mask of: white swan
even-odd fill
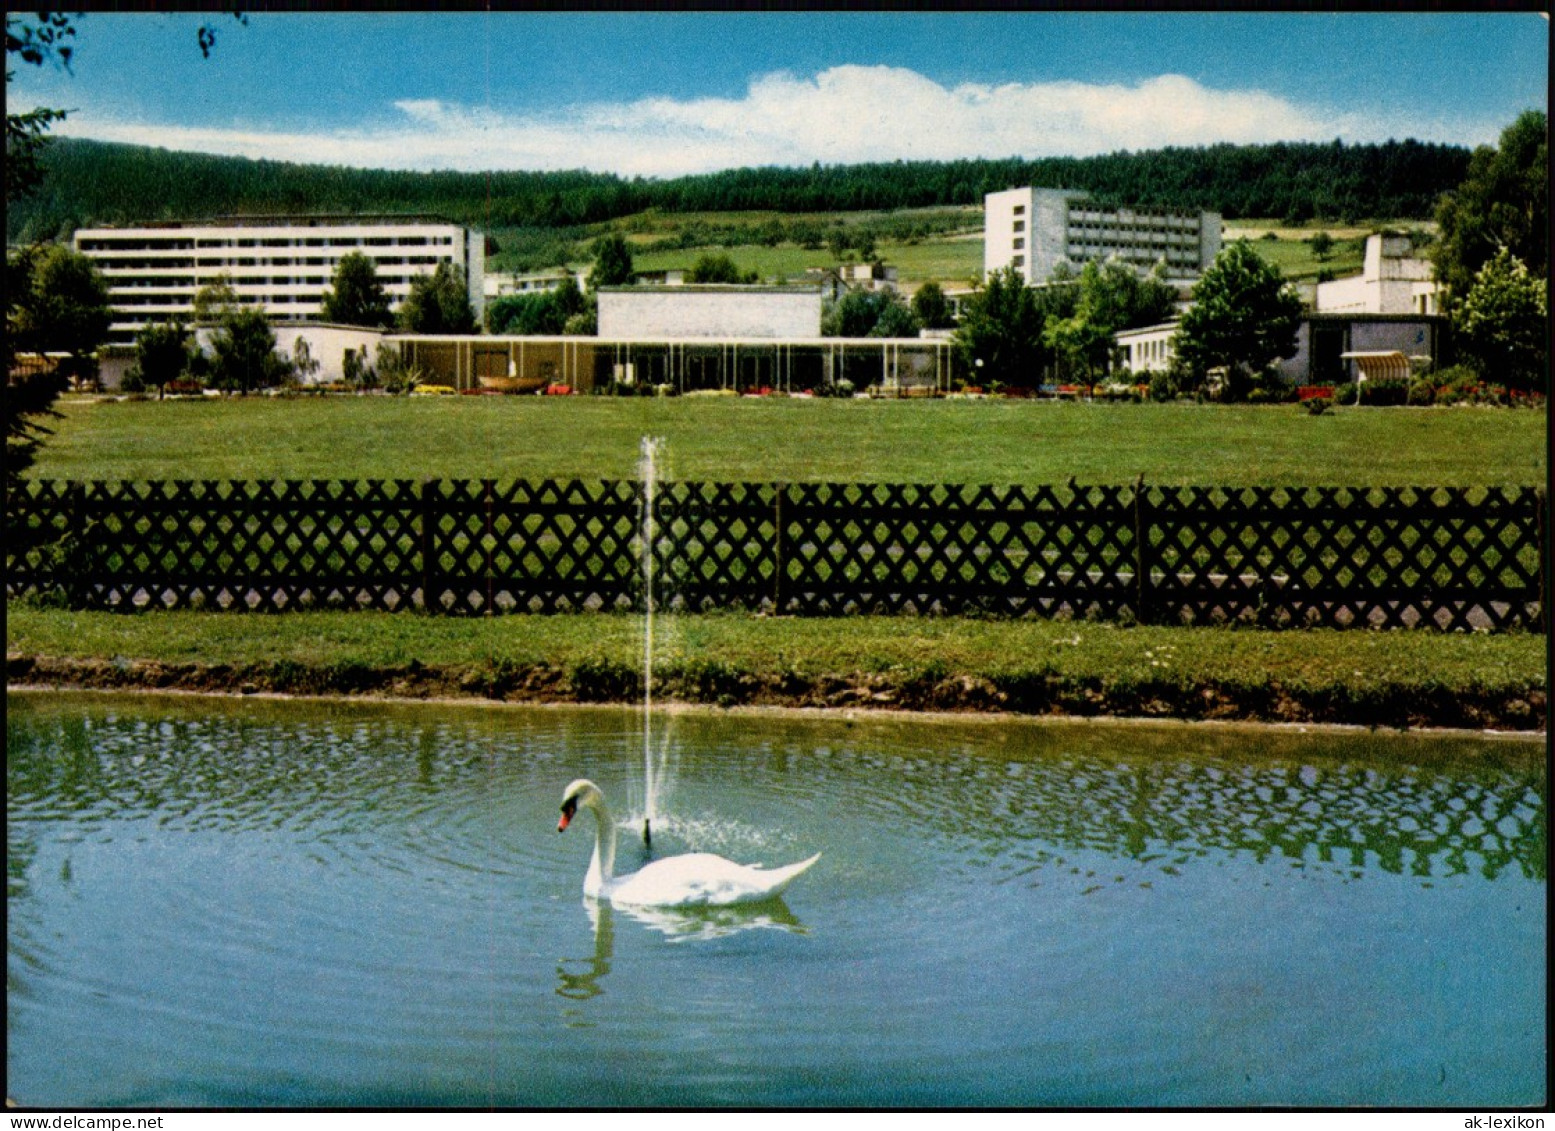
[[[704,907],[754,903],[775,898],[819,859],[819,854],[790,866],[770,870],[740,865],[719,856],[706,853],[685,854],[651,862],[635,873],[616,878],[613,872],[616,843],[615,826],[601,789],[589,780],[579,779],[566,786],[557,831],[565,831],[580,806],[592,810],[596,820],[596,835],[593,855],[584,883],[584,896],[607,900],[617,905],[645,907]]]

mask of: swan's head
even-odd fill
[[[569,784],[565,789],[561,807],[561,815],[558,825],[558,832],[565,831],[580,806],[595,807],[603,799],[602,791],[592,782],[586,779],[578,779]]]

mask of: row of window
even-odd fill
[[[334,267],[338,262],[337,258],[320,256],[300,257],[260,257],[226,258],[203,256],[192,258],[165,258],[149,259],[120,256],[92,256],[93,261],[100,270],[143,270],[154,271],[184,268],[248,268],[266,266],[307,266]],[[373,257],[374,266],[435,266],[441,258],[434,255]]]
[[[147,251],[192,250],[196,247],[194,240],[97,238],[87,238],[79,241],[79,248],[82,252],[97,251]]]
[[[204,238],[198,240],[198,247],[204,249],[265,247],[272,248],[318,248],[367,247],[450,245],[454,242],[452,236],[433,237],[401,235],[373,237],[282,237],[278,238],[226,237]]]
[[[195,284],[193,278],[186,280],[168,279],[156,284],[163,287],[180,286],[183,291],[157,291],[148,284],[127,287],[115,286],[109,289],[109,296],[115,306],[145,306],[168,302],[189,306]],[[238,289],[238,297],[245,302],[276,303],[319,302],[328,283],[327,278],[291,278],[279,275],[273,278],[254,278],[253,285],[276,286],[306,286],[306,291],[268,296],[253,294],[246,287]],[[405,277],[389,277],[382,280],[390,291],[397,286],[406,286],[412,281]]]
[[[233,248],[291,248],[400,247],[450,246],[455,242],[453,235],[433,236],[394,235],[365,237],[204,237],[200,238],[155,236],[123,237],[87,237],[79,240],[79,249],[84,252],[97,251],[166,251]]]
[[[1068,219],[1071,224],[1079,223],[1106,224],[1124,226],[1140,226],[1160,228],[1198,227],[1202,218],[1196,214],[1133,213],[1127,214],[1086,209],[1071,208],[1068,213]]]
[[[1099,245],[1071,244],[1067,252],[1071,258],[1084,259],[1104,259],[1115,255],[1126,260],[1144,263],[1153,263],[1164,258],[1169,264],[1197,265],[1201,260],[1196,251],[1184,251],[1176,249],[1168,249],[1132,247],[1122,247],[1113,244]]]
[[[1170,341],[1167,337],[1133,342],[1129,344],[1130,366],[1137,369],[1144,363],[1165,361],[1170,359]]]
[[[1112,226],[1074,226],[1069,229],[1070,238],[1084,239],[1123,243],[1127,242],[1190,245],[1198,245],[1199,233],[1164,232],[1134,229]]]

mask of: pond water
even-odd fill
[[[580,893],[593,827],[555,833],[562,786],[578,775],[600,782],[626,826],[642,791],[641,733],[632,711],[393,706],[15,693],[8,695],[8,1096],[40,1106],[1354,1105],[1501,1106],[1544,1102],[1547,788],[1541,743],[1490,739],[974,720],[959,722],[684,714],[666,727],[676,773],[659,802],[653,853],[704,850],[770,866],[824,853],[779,903],[723,913],[649,915],[587,905]],[[642,862],[640,837],[623,827],[621,871]]]

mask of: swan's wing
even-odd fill
[[[791,866],[769,870],[743,866],[713,854],[693,853],[651,862],[638,872],[621,878],[610,885],[608,894],[612,902],[628,905],[662,907],[722,906],[760,901],[776,897],[799,875],[819,859],[819,855]]]

